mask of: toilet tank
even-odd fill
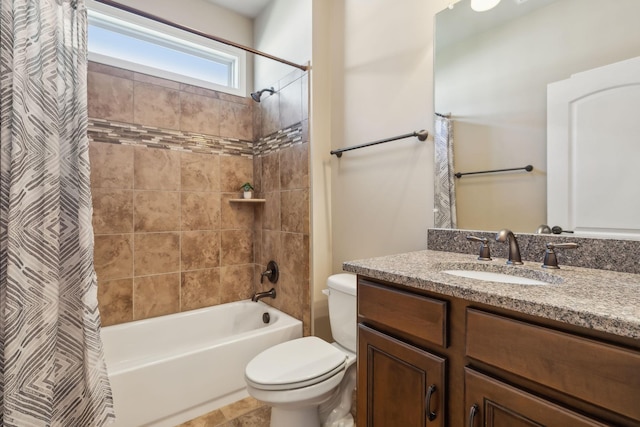
[[[343,347],[355,353],[357,345],[357,315],[356,317],[357,303],[356,296],[357,286],[356,275],[347,273],[332,275],[327,279],[328,291],[328,300],[330,323],[332,335],[334,340]]]

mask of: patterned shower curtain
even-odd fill
[[[453,143],[453,122],[450,118],[435,115],[435,133],[434,137],[435,149],[435,161],[434,220],[434,226],[437,228],[456,228],[456,204],[454,174]]]
[[[1,127],[0,154],[0,425],[8,427],[47,426],[84,427],[107,425],[114,420],[112,399],[99,332],[100,320],[97,305],[97,288],[93,262],[93,241],[87,131],[86,79],[87,71],[86,46],[86,12],[83,0],[1,0],[0,58]]]

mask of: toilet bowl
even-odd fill
[[[245,370],[245,381],[250,395],[272,407],[270,427],[353,427],[353,419],[350,413],[352,392],[355,386],[356,372],[356,276],[351,274],[336,274],[327,279],[329,302],[329,314],[333,336],[336,342],[329,343],[317,337],[310,336],[288,341],[265,350],[249,362]]]

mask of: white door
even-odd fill
[[[547,91],[547,219],[549,224],[575,231],[577,235],[628,238],[640,238],[640,56],[573,75],[570,79],[549,84]]]

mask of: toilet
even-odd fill
[[[328,295],[329,314],[332,334],[336,342],[329,343],[317,337],[309,336],[285,342],[272,347],[259,354],[248,363],[245,370],[245,380],[248,392],[254,398],[272,406],[270,427],[350,427],[355,424],[350,413],[352,396],[356,380],[356,338],[357,334],[356,311],[356,275],[345,273],[330,276],[327,281],[328,288],[322,292]]]

